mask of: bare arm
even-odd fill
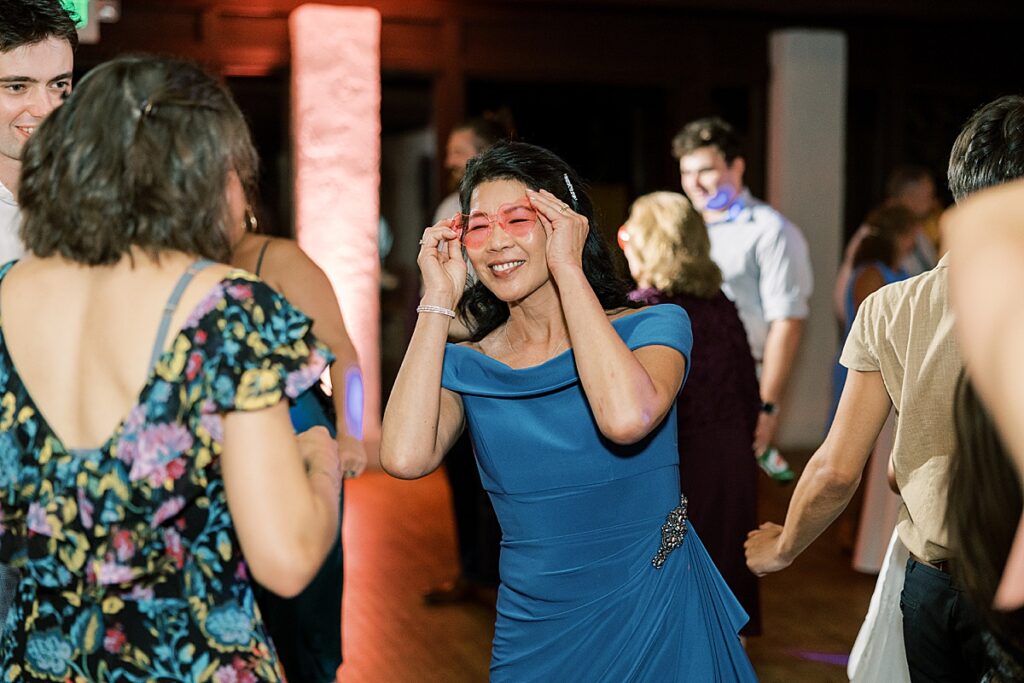
[[[445,349],[451,318],[439,313],[421,312],[384,412],[381,447],[381,463],[385,471],[399,478],[410,479],[422,477],[436,469],[463,429],[464,417],[461,398],[456,394],[440,387]],[[461,257],[457,235],[450,227],[450,221],[442,221],[425,231],[418,261],[424,281],[424,294],[422,304],[454,309],[462,293],[465,280],[465,265]],[[443,254],[437,246],[443,242],[448,244]],[[448,253],[455,253],[457,258],[449,258]]]
[[[549,193],[528,192],[529,199],[537,210],[548,237],[547,262],[557,286],[582,386],[600,431],[611,441],[622,444],[635,443],[651,432],[668,413],[679,391],[685,371],[685,360],[680,352],[665,346],[650,346],[631,351],[616,332],[583,272],[581,254],[589,228],[585,217],[573,212],[563,212],[561,201]]]
[[[761,400],[766,403],[779,403],[784,393],[805,326],[804,319],[790,318],[771,321],[765,344],[760,382],[760,390]],[[755,454],[761,454],[774,439],[778,428],[778,413],[770,415],[762,412],[759,416],[753,447]]]
[[[235,411],[224,416],[224,450],[221,463],[228,505],[242,550],[254,578],[267,588],[284,597],[296,596],[311,580],[337,537],[339,513],[340,475],[334,442],[322,427],[295,439],[285,400],[272,407],[256,411]]]
[[[1020,418],[1024,407],[1024,363],[1020,351],[1024,346],[1024,304],[1019,293],[1024,290],[1024,201],[1024,182],[1020,180],[977,193],[946,214],[942,221],[943,245],[949,245],[950,265],[950,298],[956,313],[956,332],[973,383],[993,418],[1014,460],[1020,476],[1024,479],[1024,421]],[[995,600],[996,607],[1009,610],[1024,607],[1024,522],[1022,518]]]
[[[339,454],[343,471],[357,475],[362,473],[366,466],[367,458],[362,441],[362,424],[349,424],[347,404],[347,379],[350,373],[357,373],[361,385],[361,374],[357,353],[348,335],[336,296],[329,280],[320,268],[293,242],[286,240],[275,240],[265,260],[264,270],[270,283],[293,304],[312,319],[314,335],[329,347],[336,357],[329,371],[333,392],[332,399],[336,413]],[[362,414],[360,405],[358,415]]]
[[[972,381],[993,417],[1016,460],[1019,471],[1024,475],[1024,422],[1021,418],[1024,390],[1024,301],[1020,295],[1024,287],[1024,181],[1018,181],[978,193],[947,213],[943,220],[943,242],[950,244],[950,298],[956,313],[956,332]]]
[[[783,526],[767,523],[749,534],[745,544],[748,567],[757,575],[778,571],[786,567],[824,531],[846,506],[856,490],[866,463],[891,408],[891,402],[879,372],[862,372],[851,370],[844,388],[833,424],[824,442],[811,458],[797,485]]]
[[[633,351],[629,349],[615,330],[580,268],[560,271],[557,280],[581,384],[600,431],[611,441],[621,444],[635,443],[649,434],[662,420],[671,408],[679,391],[685,371],[685,360],[681,353],[667,346],[647,346]]]

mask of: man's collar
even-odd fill
[[[0,202],[14,206],[18,206],[16,200],[12,192],[0,181]]]
[[[753,197],[745,186],[736,196],[720,218],[706,223],[710,226],[737,221],[743,213],[750,207]]]

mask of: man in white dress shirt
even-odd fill
[[[3,18],[0,22],[0,264],[21,257],[25,252],[18,236],[18,212],[16,197],[21,166],[21,150],[38,125],[71,93],[73,57],[78,41],[74,20],[58,0],[3,0]]]
[[[743,183],[745,163],[736,134],[731,126],[720,118],[713,117],[690,122],[673,138],[673,154],[679,160],[682,188],[706,223],[711,244],[711,256],[722,272],[724,293],[735,303],[746,330],[752,353],[758,364],[762,407],[753,441],[753,451],[759,455],[774,441],[778,426],[778,404],[784,392],[809,312],[808,299],[814,286],[807,244],[800,230],[776,210],[752,196]]]

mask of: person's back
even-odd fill
[[[25,148],[19,196],[24,218],[20,233],[33,257],[0,270],[0,489],[3,497],[0,558],[21,574],[0,647],[0,667],[14,680],[102,679],[111,672],[136,679],[196,680],[213,675],[279,680],[277,660],[252,598],[249,575],[283,594],[295,594],[309,581],[336,535],[339,474],[332,440],[314,434],[300,445],[290,431],[284,397],[303,391],[329,363],[330,353],[310,334],[311,321],[250,275],[211,263],[227,256],[226,224],[242,220],[244,185],[255,180],[255,156],[244,120],[225,90],[193,65],[139,56],[114,60],[91,71],[73,98],[46,120]],[[175,154],[188,148],[189,164]]]
[[[953,333],[953,317],[947,303],[948,271],[944,259],[933,270],[916,277],[881,288],[864,301],[855,319],[840,362],[850,370],[880,372],[898,416],[892,458],[897,483],[904,500],[898,525],[901,539],[913,554],[929,562],[942,562],[950,558],[943,527],[944,499],[933,494],[944,478],[954,443],[954,432],[949,417],[952,413],[953,391],[962,365]]]
[[[195,259],[185,254],[168,254],[157,264],[142,256],[133,266],[126,260],[108,268],[88,268],[58,259],[31,259],[18,264],[4,278],[0,294],[0,319],[6,351],[47,421],[68,448],[85,449],[100,447],[132,408],[148,378],[150,356],[164,308],[179,277]],[[194,283],[183,291],[182,299],[171,318],[170,330],[179,330],[194,307],[230,269],[217,264],[197,273]],[[174,337],[167,334],[163,351]]]

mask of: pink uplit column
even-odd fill
[[[365,382],[364,432],[371,465],[376,465],[380,430],[379,283],[378,236],[380,137],[380,14],[373,9],[308,4],[296,8],[289,17],[292,51],[292,127],[294,146],[296,231],[299,245],[329,276],[340,303],[347,328],[359,354]]]

